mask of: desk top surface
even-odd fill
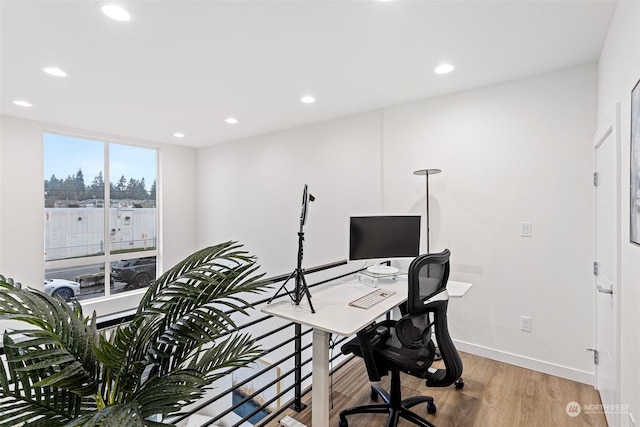
[[[351,336],[371,323],[376,319],[400,304],[407,299],[407,280],[386,280],[378,282],[376,286],[395,293],[366,309],[350,306],[350,302],[371,292],[374,288],[352,280],[347,282],[332,283],[317,290],[312,290],[312,303],[316,313],[312,313],[306,298],[298,305],[293,305],[288,297],[261,307],[262,312],[322,330],[344,336]],[[471,283],[449,281],[447,287],[451,296],[463,296],[470,287]],[[453,284],[452,289],[448,288]]]

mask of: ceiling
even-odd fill
[[[134,18],[126,23],[111,20],[98,12],[97,1],[4,1],[0,2],[0,112],[5,115],[124,137],[196,147],[200,147],[375,110],[387,106],[460,91],[595,62],[599,56],[616,4],[613,0],[466,1],[379,1],[375,0],[315,1],[296,0],[282,1],[121,1]],[[457,68],[448,75],[435,75],[432,70],[442,62],[451,62]],[[43,73],[42,68],[53,65],[67,71],[68,77],[54,77]],[[310,93],[318,100],[312,104],[301,104],[300,98]],[[33,107],[14,106],[14,100],[27,100]],[[224,123],[227,117],[237,118],[238,124]],[[184,138],[173,137],[176,132],[184,133]]]

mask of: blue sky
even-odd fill
[[[84,174],[85,185],[90,185],[96,175],[103,170],[104,166],[104,142],[48,133],[44,133],[44,179],[50,179],[53,174],[60,179],[64,179],[70,175],[75,175],[80,168]],[[116,183],[123,174],[128,179],[133,178],[139,180],[144,177],[147,191],[149,190],[157,175],[156,168],[156,150],[111,143],[109,147],[110,151],[110,181]]]

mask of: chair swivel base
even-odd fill
[[[389,416],[386,427],[396,427],[401,417],[421,427],[435,427],[434,425],[410,410],[410,408],[422,403],[427,403],[427,413],[433,414],[437,411],[432,396],[420,396],[412,397],[402,400],[400,388],[400,378],[399,371],[393,370],[391,380],[391,392],[389,393],[377,385],[371,385],[371,396],[372,400],[377,400],[378,395],[386,403],[364,405],[358,406],[341,411],[339,415],[339,427],[348,427],[347,416],[356,414],[373,413],[388,414]]]

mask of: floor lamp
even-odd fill
[[[430,253],[430,243],[429,230],[430,232],[429,223],[429,175],[438,174],[442,172],[440,169],[420,169],[422,170],[417,170],[412,173],[415,175],[424,175],[426,180],[426,223],[427,249],[427,253]]]

